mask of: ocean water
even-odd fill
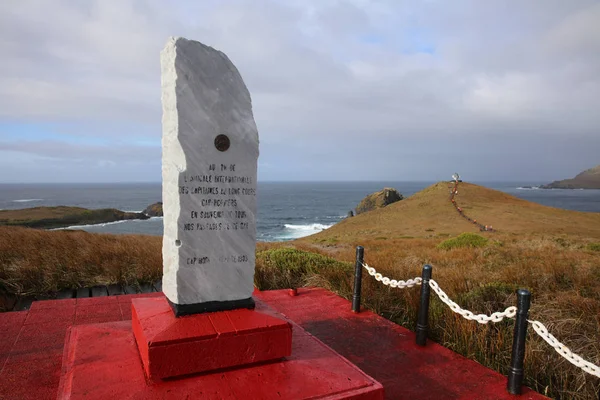
[[[283,241],[311,235],[329,227],[343,219],[366,195],[386,187],[397,188],[406,198],[435,182],[258,182],[257,241]],[[0,209],[15,209],[42,206],[76,206],[93,209],[102,208],[115,208],[127,211],[141,211],[149,205],[161,200],[161,183],[132,183],[128,184],[0,184]],[[487,187],[506,192],[515,196],[544,205],[577,211],[600,212],[600,190],[564,190],[558,189],[546,190],[534,188],[537,183],[525,182],[474,182]],[[112,223],[74,227],[70,228],[102,233],[162,235],[162,217],[141,221],[120,221]]]

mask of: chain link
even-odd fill
[[[495,312],[489,316],[485,314],[475,314],[468,310],[463,309],[448,297],[447,295],[434,280],[430,280],[429,285],[439,297],[441,301],[448,305],[452,311],[459,314],[468,320],[473,320],[482,324],[486,324],[491,321],[494,322],[499,322],[505,318],[512,318],[516,315],[517,309],[515,306],[508,307],[502,312]]]
[[[369,266],[365,263],[362,263],[362,266],[366,269],[368,273],[372,276],[378,281],[382,282],[383,284],[394,288],[398,288],[402,289],[406,288],[410,288],[416,285],[421,285],[422,279],[421,277],[417,277],[413,279],[408,279],[407,281],[399,280],[394,280],[387,277],[383,277],[383,275],[375,270],[375,268]]]
[[[490,315],[482,314],[475,314],[468,310],[462,309],[458,304],[451,300],[448,296],[433,279],[429,281],[429,285],[438,296],[442,302],[449,306],[452,311],[459,314],[468,320],[472,320],[485,325],[489,322],[499,322],[506,318],[514,318],[517,311],[517,307],[513,306],[507,308],[502,312],[495,312]],[[553,335],[549,333],[546,327],[538,321],[532,320],[528,320],[537,334],[541,337],[562,356],[574,365],[595,376],[600,378],[600,367],[593,364],[583,359],[557,340]],[[396,288],[408,288],[422,284],[422,277],[417,277],[406,281],[390,279],[377,272],[374,268],[363,262],[362,265],[368,272],[372,276],[377,280],[388,286]]]
[[[534,320],[528,320],[538,335],[543,339],[568,361],[574,365],[582,369],[586,372],[600,378],[600,367],[597,366],[583,359],[578,355],[572,352],[563,344],[558,341],[553,335],[549,333],[546,327],[538,321]]]

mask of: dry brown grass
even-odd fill
[[[478,227],[465,221],[455,210],[449,200],[451,183],[441,182],[427,188],[416,194],[386,207],[343,220],[331,228],[301,241],[330,240],[341,240],[346,241],[380,237],[391,239],[407,237],[433,237],[450,234],[455,235],[465,232],[480,232]],[[491,225],[500,232],[516,234],[528,234],[537,233],[549,235],[567,234],[571,236],[594,238],[600,238],[600,213],[590,213],[570,211],[544,206],[526,201],[504,193],[468,183],[460,183],[456,201],[468,216],[485,225]],[[486,233],[486,237],[493,237],[494,233]]]
[[[21,295],[34,295],[52,292],[67,288],[89,287],[114,283],[135,284],[143,282],[154,282],[162,276],[162,265],[161,254],[162,238],[153,236],[133,235],[119,236],[115,235],[93,234],[82,231],[47,231],[16,227],[0,227],[0,292]]]

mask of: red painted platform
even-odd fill
[[[300,326],[350,361],[385,387],[385,399],[546,399],[525,387],[521,396],[507,395],[505,377],[434,343],[430,343],[424,348],[416,347],[413,333],[370,312],[351,313],[349,302],[330,292],[320,289],[298,289],[298,296],[293,297],[285,290],[254,293],[256,298],[268,302],[271,307],[295,321]],[[0,318],[0,399],[56,399],[61,371],[63,348],[68,326],[115,321],[131,320],[131,298],[161,296],[161,293],[111,297],[34,302],[30,311],[1,313]],[[245,399],[258,398],[247,395]]]
[[[158,298],[134,299],[132,303],[132,328],[147,378],[156,380],[273,360],[278,360],[291,355],[292,347],[292,327],[290,323],[270,313],[257,310],[241,309],[184,316],[176,318],[166,298]]]
[[[115,322],[74,327],[70,332],[69,342],[63,363],[63,377],[58,393],[58,400],[75,399],[205,399],[267,399],[380,400],[384,398],[382,386],[364,374],[356,367],[300,328],[294,329],[293,354],[284,361],[267,363],[225,370],[219,372],[190,376],[179,379],[156,382],[150,384],[146,381],[129,322]],[[188,353],[190,360],[197,355]]]

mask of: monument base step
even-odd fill
[[[243,309],[175,317],[167,298],[139,298],[132,301],[132,327],[145,372],[150,379],[156,380],[280,359],[291,354],[292,338],[292,328],[290,323],[264,311]]]
[[[348,361],[294,323],[291,357],[279,361],[223,370],[173,379],[154,381],[147,380],[129,321],[98,324],[73,326],[67,334],[58,399],[163,399],[167,398],[180,399],[329,399],[380,400],[384,398],[383,387]],[[188,360],[192,360],[199,355],[192,353],[185,355]]]
[[[250,298],[228,301],[212,301],[194,304],[178,304],[168,301],[174,313],[177,317],[202,313],[232,310],[244,308],[247,309],[255,309],[255,303],[253,297],[248,297]]]

